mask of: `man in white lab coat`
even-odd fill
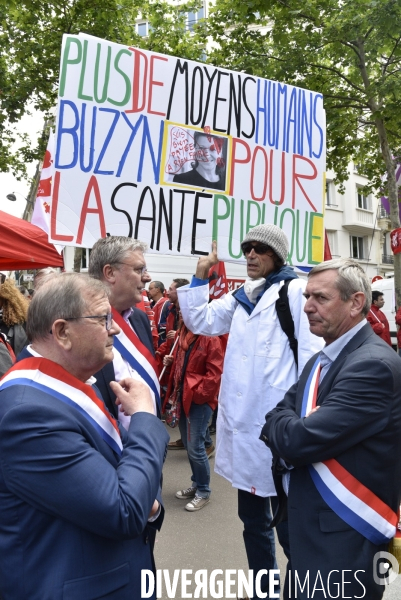
[[[288,253],[288,241],[283,231],[275,225],[265,224],[251,229],[245,237],[241,245],[247,264],[248,279],[241,288],[209,303],[208,271],[218,260],[216,243],[209,255],[199,259],[195,276],[190,285],[177,289],[183,319],[188,328],[197,334],[206,335],[230,334],[226,351],[219,402],[217,426],[217,449],[215,471],[229,480],[238,491],[238,514],[244,525],[244,540],[250,569],[254,569],[254,578],[259,570],[277,568],[273,531],[269,528],[276,505],[276,492],[272,477],[270,452],[259,438],[266,414],[282,400],[289,387],[296,382],[305,364],[322,346],[321,340],[310,333],[308,319],[303,311],[305,282],[297,277],[293,269],[285,264]],[[278,317],[275,303],[280,299],[289,306],[297,342],[297,359]],[[287,521],[276,526],[279,540],[288,558],[289,553]],[[262,576],[261,590],[268,593],[268,576]],[[288,302],[278,295],[283,286],[287,290]]]

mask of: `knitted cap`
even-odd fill
[[[242,242],[259,242],[268,245],[276,254],[279,258],[286,262],[289,246],[288,240],[284,232],[278,226],[271,224],[261,224],[249,230]]]

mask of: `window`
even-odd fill
[[[335,231],[326,230],[328,244],[329,244],[330,251],[333,257],[338,255],[337,248],[337,232]]]
[[[335,203],[335,195],[333,183],[332,181],[326,181],[325,196],[325,202],[326,206],[337,206]]]
[[[189,31],[193,31],[194,27],[194,25],[204,18],[204,8],[202,7],[199,11],[195,13],[193,12],[188,12],[187,15],[187,28]]]
[[[365,258],[364,247],[364,239],[363,237],[351,236],[350,239],[351,248],[350,249],[351,258],[357,259],[361,259]]]
[[[371,210],[370,196],[368,194],[368,196],[363,193],[363,188],[359,187],[357,187],[357,204],[358,208],[366,210]]]
[[[148,33],[148,23],[144,22],[142,23],[138,23],[137,26],[137,33],[142,37],[146,37]]]
[[[91,251],[91,249],[87,248],[82,248],[81,265],[81,270],[87,270],[89,266],[89,258]]]

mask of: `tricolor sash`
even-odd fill
[[[130,365],[142,378],[149,387],[155,398],[157,404],[160,408],[160,387],[157,374],[157,365],[154,357],[145,345],[141,341],[136,334],[117,310],[113,309],[113,319],[121,329],[120,333],[114,337],[114,347],[119,351],[122,356]]]
[[[395,535],[398,522],[397,514],[334,459],[330,459],[325,461],[312,464],[308,466],[311,477],[317,489],[326,503],[340,518],[373,543],[377,545],[388,543]],[[305,387],[302,404],[301,417],[305,417],[316,405],[320,371],[320,357],[318,357],[310,373]]]
[[[13,366],[0,381],[0,391],[15,385],[30,386],[46,393],[79,411],[91,424],[103,438],[103,440],[120,456],[123,448],[117,423],[90,385],[82,382],[69,373],[60,365],[46,358],[32,357],[20,361]]]

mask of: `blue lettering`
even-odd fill
[[[320,158],[323,148],[323,144],[324,136],[323,131],[316,119],[316,106],[317,102],[319,99],[323,100],[323,96],[321,94],[317,94],[314,99],[313,116],[313,120],[317,127],[319,131],[320,137],[320,144],[318,153],[312,152],[314,153],[312,153],[315,158]]]
[[[120,116],[120,112],[114,109],[100,108],[99,111],[102,112],[108,112],[114,114],[114,118],[111,125],[106,137],[102,148],[95,166],[93,173],[96,174],[109,175],[113,175],[115,171],[101,171],[100,168],[101,162],[107,149],[111,139]]]
[[[87,172],[91,171],[93,167],[95,148],[95,137],[96,125],[97,107],[93,105],[92,112],[92,119],[90,139],[89,162],[87,167],[84,163],[85,147],[85,130],[86,108],[86,103],[82,103],[82,111],[80,127],[80,138],[79,149],[80,167],[83,172]]]
[[[160,127],[159,141],[158,154],[157,162],[156,162],[153,148],[151,140],[147,117],[144,117],[144,123],[141,150],[140,156],[140,160],[138,170],[138,182],[142,182],[142,173],[145,150],[146,141],[147,141],[152,161],[154,176],[155,184],[159,184],[159,176],[161,156],[164,122],[165,121],[161,120]]]
[[[55,169],[70,169],[76,166],[78,158],[78,139],[77,132],[79,125],[79,114],[76,106],[72,101],[66,100],[61,100],[60,105],[59,117],[57,129],[57,139],[56,148]],[[72,152],[72,158],[69,164],[60,165],[60,153],[62,145],[62,141],[63,135],[71,135],[73,147]],[[63,127],[63,122],[65,118],[65,107],[69,106],[72,110],[75,118],[75,124],[71,127]]]
[[[266,146],[266,117],[267,109],[266,102],[267,82],[268,81],[264,80],[264,88],[263,107],[260,106],[260,78],[257,81],[257,96],[256,119],[256,132],[255,141],[257,145],[259,142],[259,113],[263,113],[264,117],[263,123],[264,123],[263,131],[264,131],[263,141],[263,145]]]

